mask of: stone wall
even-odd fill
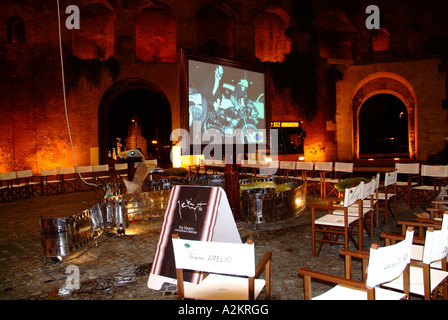
[[[337,83],[336,136],[338,151],[338,159],[345,160],[356,158],[357,151],[356,138],[356,113],[358,109],[352,107],[355,105],[361,107],[366,98],[377,93],[390,93],[398,96],[408,108],[408,115],[411,110],[414,115],[414,124],[415,132],[411,134],[411,142],[415,138],[415,146],[411,153],[416,160],[425,161],[433,154],[444,148],[444,139],[448,136],[447,115],[447,110],[443,108],[443,102],[446,98],[446,75],[439,72],[440,59],[428,59],[383,63],[375,63],[364,65],[353,65],[347,66],[342,80]],[[360,87],[367,83],[372,85],[361,94],[359,92]],[[412,94],[408,95],[398,85],[399,82]],[[382,81],[374,83],[374,79],[381,77]]]

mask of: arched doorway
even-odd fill
[[[408,115],[406,107],[401,99],[391,94],[382,93],[371,96],[361,106],[358,117],[359,123],[359,158],[393,158],[397,157],[404,158],[409,158]]]
[[[99,112],[99,136],[100,158],[101,163],[106,163],[108,158],[109,152],[112,156],[112,148],[117,147],[117,141],[120,141],[123,149],[129,149],[140,148],[147,158],[158,159],[159,163],[170,162],[170,148],[171,144],[170,140],[171,128],[171,108],[168,100],[161,90],[156,86],[147,80],[136,78],[132,79],[125,79],[116,83],[107,90],[100,103]]]
[[[414,158],[417,152],[416,129],[416,122],[417,100],[415,92],[411,84],[400,75],[388,72],[376,72],[359,81],[355,87],[351,101],[353,120],[353,151],[356,159],[369,158]]]

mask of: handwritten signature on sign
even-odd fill
[[[183,219],[182,214],[185,213],[194,214],[195,216],[195,220],[197,220],[197,213],[202,211],[203,210],[202,206],[207,206],[207,203],[201,202],[200,202],[196,204],[191,200],[193,199],[189,199],[181,201],[179,199],[178,204],[178,208],[180,219]]]

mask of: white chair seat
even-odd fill
[[[14,188],[18,188],[26,186],[26,184],[24,183],[21,183],[17,184],[13,184],[12,187]]]
[[[48,180],[50,181],[46,181],[42,182],[46,185],[49,184],[59,183],[62,181],[58,180]]]
[[[318,219],[315,220],[315,224],[320,225],[333,226],[340,227],[344,227],[344,215],[331,214],[327,214]],[[350,216],[348,216],[348,224],[350,224],[358,219],[358,217]]]
[[[400,181],[398,181],[396,182],[397,186],[408,186],[408,182]],[[411,182],[411,186],[413,186],[417,185],[417,182]]]
[[[386,198],[385,193],[378,193],[378,195],[377,199],[380,200],[385,200]],[[393,193],[391,194],[388,193],[387,198],[388,200],[394,197],[395,196],[397,195]]]
[[[186,297],[195,299],[204,300],[248,300],[248,278],[239,277],[216,274],[209,274],[206,278],[193,288],[189,289],[186,288]],[[260,293],[265,285],[265,279],[255,279],[255,288],[254,293],[255,299]]]
[[[424,185],[420,185],[422,186],[415,186],[411,188],[414,190],[425,190],[430,191],[434,190],[434,186]]]
[[[423,268],[414,266],[410,266],[410,292],[417,295],[424,296],[424,291]],[[431,284],[431,291],[433,291],[440,283],[444,279],[448,276],[448,272],[431,268],[430,272]],[[384,284],[385,287],[392,288],[398,290],[403,290],[403,280],[401,276],[396,279],[390,282]]]
[[[348,210],[348,216],[353,217],[357,217],[359,216],[359,212],[357,207],[349,207]],[[367,208],[363,207],[363,216],[372,211],[372,208]],[[335,210],[334,209],[333,214],[338,215],[344,215],[344,211],[342,210]]]
[[[367,300],[367,292],[346,287],[338,285],[324,293],[320,295],[312,298],[314,300]],[[375,300],[399,300],[403,299],[407,296],[402,293],[390,290],[388,290],[376,287],[375,290]]]

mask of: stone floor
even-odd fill
[[[98,195],[93,192],[80,192],[68,194],[38,197],[14,202],[0,204],[0,300],[172,300],[177,299],[176,285],[166,285],[159,291],[148,289],[147,283],[162,222],[161,218],[145,221],[133,222],[126,230],[126,235],[120,236],[102,234],[98,240],[77,256],[55,263],[44,263],[39,226],[40,215],[65,216],[77,213],[89,207],[96,202]],[[319,257],[311,257],[311,237],[310,212],[307,210],[298,216],[287,221],[266,225],[255,226],[244,222],[236,222],[243,240],[250,236],[254,237],[258,259],[266,251],[273,251],[272,274],[272,300],[303,300],[303,280],[297,276],[297,270],[303,267],[343,276],[344,264],[339,254],[340,246],[324,246]],[[78,267],[80,274],[80,288],[74,291],[67,287],[67,282],[72,266]],[[373,241],[382,242],[378,235],[384,231],[398,232],[395,219],[387,225],[381,223],[380,228],[376,229]],[[399,220],[413,220],[413,214],[404,202],[399,201]],[[308,203],[322,201],[314,195],[307,198]],[[364,248],[368,248],[371,239],[367,238]],[[424,210],[418,207],[414,212]]]

